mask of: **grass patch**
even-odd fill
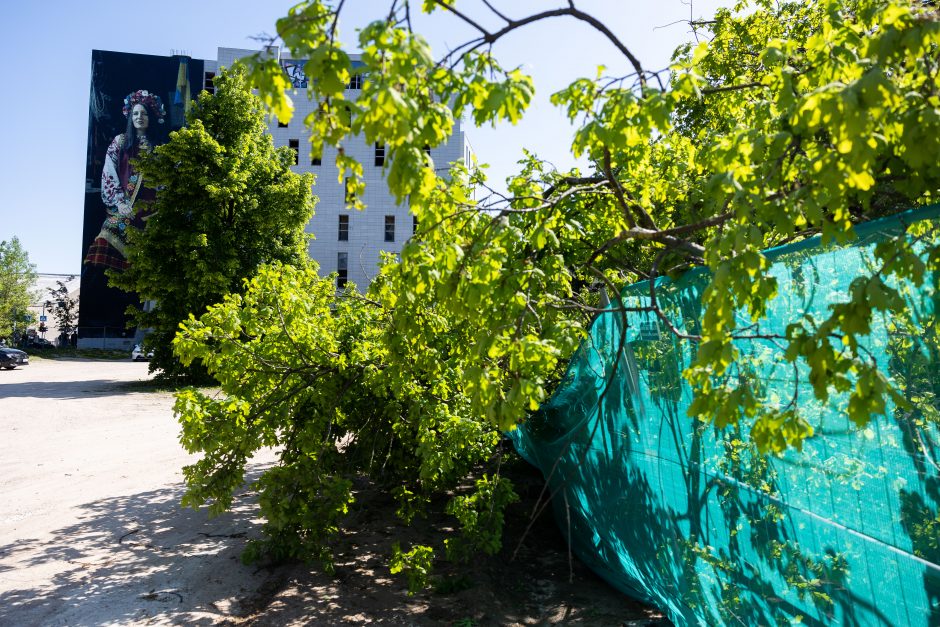
[[[185,388],[194,387],[187,383],[176,380],[164,378],[158,376],[150,379],[137,381],[129,381],[120,383],[119,386],[122,390],[129,392],[176,392]],[[214,391],[218,391],[218,387],[197,385],[195,388],[207,394],[212,394]]]
[[[121,389],[128,392],[175,392],[186,386],[174,384],[173,382],[158,378],[143,380],[122,382],[117,386]]]
[[[104,349],[82,348],[70,348],[30,348],[25,350],[31,357],[52,359],[69,358],[101,359],[105,360],[126,360],[130,359],[130,351],[121,349]]]

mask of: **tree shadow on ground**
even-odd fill
[[[0,625],[47,624],[132,624],[150,622],[196,625],[224,624],[277,625],[292,623],[306,624],[513,625],[555,624],[582,625],[668,625],[660,613],[615,591],[575,558],[570,561],[564,539],[547,509],[530,528],[530,514],[543,485],[538,472],[521,461],[512,476],[523,499],[508,510],[504,549],[494,557],[480,556],[467,565],[440,560],[435,563],[435,587],[410,597],[403,579],[390,575],[388,562],[393,542],[440,545],[453,520],[440,509],[408,528],[395,515],[396,504],[387,493],[363,480],[357,487],[358,499],[336,544],[336,576],[330,576],[315,565],[299,564],[257,568],[243,565],[239,557],[248,539],[259,536],[260,524],[252,492],[240,492],[229,513],[210,519],[205,512],[179,508],[184,485],[89,502],[77,508],[78,522],[57,529],[48,537],[26,537],[0,547]],[[249,484],[265,469],[255,464],[249,473]]]
[[[271,574],[268,570],[244,566],[239,559],[247,538],[258,536],[260,526],[251,492],[240,492],[231,511],[210,520],[205,510],[182,509],[179,504],[185,486],[178,484],[158,490],[94,501],[77,507],[79,522],[54,530],[49,538],[27,537],[0,547],[0,625],[47,624],[126,624],[161,617],[175,623],[208,624],[243,613],[241,599],[260,589]],[[249,484],[264,469],[255,465],[249,474]]]
[[[85,399],[96,396],[119,396],[145,392],[161,391],[150,386],[146,386],[140,383],[110,379],[98,379],[74,381],[34,381],[18,382],[14,380],[6,380],[5,376],[0,376],[0,398],[34,398],[68,400]],[[6,375],[11,374],[0,369],[0,375]]]
[[[301,564],[278,575],[271,597],[261,598],[247,625],[320,624],[467,625],[669,625],[661,613],[614,590],[569,553],[562,533],[552,518],[550,506],[530,525],[530,516],[545,483],[536,469],[521,461],[502,471],[512,479],[522,499],[507,509],[503,549],[495,556],[477,555],[466,565],[435,559],[432,588],[409,597],[405,580],[389,573],[388,562],[392,543],[398,541],[404,551],[414,543],[439,547],[454,520],[435,506],[426,519],[418,519],[408,528],[395,518],[396,505],[388,494],[364,481],[356,485],[356,502],[343,528],[343,535],[336,543],[336,577]]]

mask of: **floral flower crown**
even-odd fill
[[[163,124],[166,113],[160,97],[145,90],[138,90],[129,94],[125,97],[122,111],[124,116],[128,116],[134,105],[139,104],[143,104],[153,113],[158,117],[158,123]]]

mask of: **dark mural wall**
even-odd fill
[[[82,246],[81,306],[79,324],[79,337],[125,337],[133,334],[133,329],[128,329],[125,311],[129,305],[139,305],[136,296],[108,286],[107,272],[121,272],[126,265],[124,247],[128,228],[143,228],[155,191],[140,179],[133,166],[135,159],[142,153],[167,141],[169,133],[183,126],[188,106],[201,89],[204,72],[204,61],[177,56],[167,57],[93,50],[92,64]]]

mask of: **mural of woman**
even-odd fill
[[[147,90],[136,90],[125,97],[122,111],[127,120],[126,130],[114,138],[107,151],[101,178],[101,194],[106,210],[106,216],[100,231],[90,246],[84,259],[85,269],[113,269],[122,270],[127,267],[125,249],[127,241],[126,234],[128,227],[142,228],[145,220],[148,216],[146,204],[155,198],[155,190],[145,187],[142,177],[133,167],[132,161],[145,152],[149,151],[163,139],[162,125],[166,116],[166,111],[160,98]]]

